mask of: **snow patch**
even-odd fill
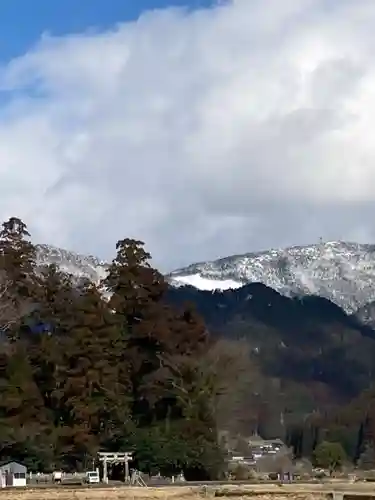
[[[192,286],[200,290],[224,290],[240,288],[243,284],[243,283],[228,279],[224,280],[218,280],[205,278],[197,274],[192,275],[173,277],[173,286]]]

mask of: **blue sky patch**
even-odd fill
[[[90,29],[96,29],[100,30],[107,29],[118,23],[137,19],[144,11],[175,6],[186,6],[192,9],[207,7],[213,4],[214,0],[65,0],[0,0],[0,59],[1,63],[23,54],[40,38],[41,34],[46,32],[55,36],[60,36],[65,34],[83,32]]]

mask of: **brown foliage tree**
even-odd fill
[[[200,319],[190,310],[177,313],[169,308],[163,300],[167,285],[161,274],[150,266],[150,254],[144,250],[144,245],[141,241],[125,239],[117,243],[117,255],[109,268],[108,275],[103,284],[112,294],[109,304],[121,326],[127,343],[127,358],[130,368],[132,386],[133,412],[136,418],[145,423],[149,423],[156,417],[144,392],[145,378],[160,368],[160,355],[165,354],[171,355],[184,353],[191,353],[198,349],[200,344],[205,344],[207,340],[207,331]],[[157,418],[164,418],[164,413],[170,407],[162,402],[158,405]]]
[[[144,250],[144,243],[140,241],[131,239],[119,240],[116,246],[117,254],[111,265],[109,267],[107,276],[103,282],[104,287],[108,289],[112,294],[110,301],[110,307],[125,319],[127,328],[130,328],[141,321],[150,304],[160,300],[166,288],[166,284],[162,275],[150,266],[151,255]]]
[[[122,335],[114,316],[94,285],[89,285],[77,301],[74,322],[68,335],[58,338],[62,356],[56,375],[56,389],[52,395],[57,399],[61,417],[59,433],[62,451],[72,456],[82,456],[82,449],[86,450],[83,455],[93,457],[100,446],[105,446],[119,438],[126,431],[126,423],[130,418],[128,402],[129,389],[127,367],[124,361],[124,347]]]

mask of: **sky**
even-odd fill
[[[159,268],[166,271],[197,261],[277,247],[337,240],[373,242],[375,234],[375,142],[372,137],[375,123],[375,2],[371,0],[230,0],[225,2],[191,1],[184,9],[182,1],[148,0],[133,2],[122,0],[32,0],[1,0],[0,11],[0,217],[18,216],[27,223],[34,242],[44,242],[107,259],[113,257],[116,240],[128,237],[143,240]]]

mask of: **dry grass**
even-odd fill
[[[237,500],[249,500],[250,495],[255,500],[327,500],[327,494],[334,490],[349,494],[373,495],[375,500],[375,493],[373,485],[364,483],[360,484],[336,483],[334,484],[286,484],[282,485],[270,484],[261,484],[245,486],[230,485],[223,487],[178,487],[156,488],[118,487],[110,488],[106,487],[84,488],[63,487],[57,488],[33,488],[21,489],[13,488],[0,490],[0,500],[135,500],[201,500],[205,497],[214,497],[217,491],[221,498],[230,500],[235,495]]]
[[[0,490],[0,500],[124,500],[176,500],[186,498],[193,499],[194,496],[199,496],[194,494],[191,488],[180,487],[178,488],[135,488],[117,487],[111,488],[107,487],[103,488],[94,488],[55,487],[51,488],[32,488],[22,489],[12,488]]]

